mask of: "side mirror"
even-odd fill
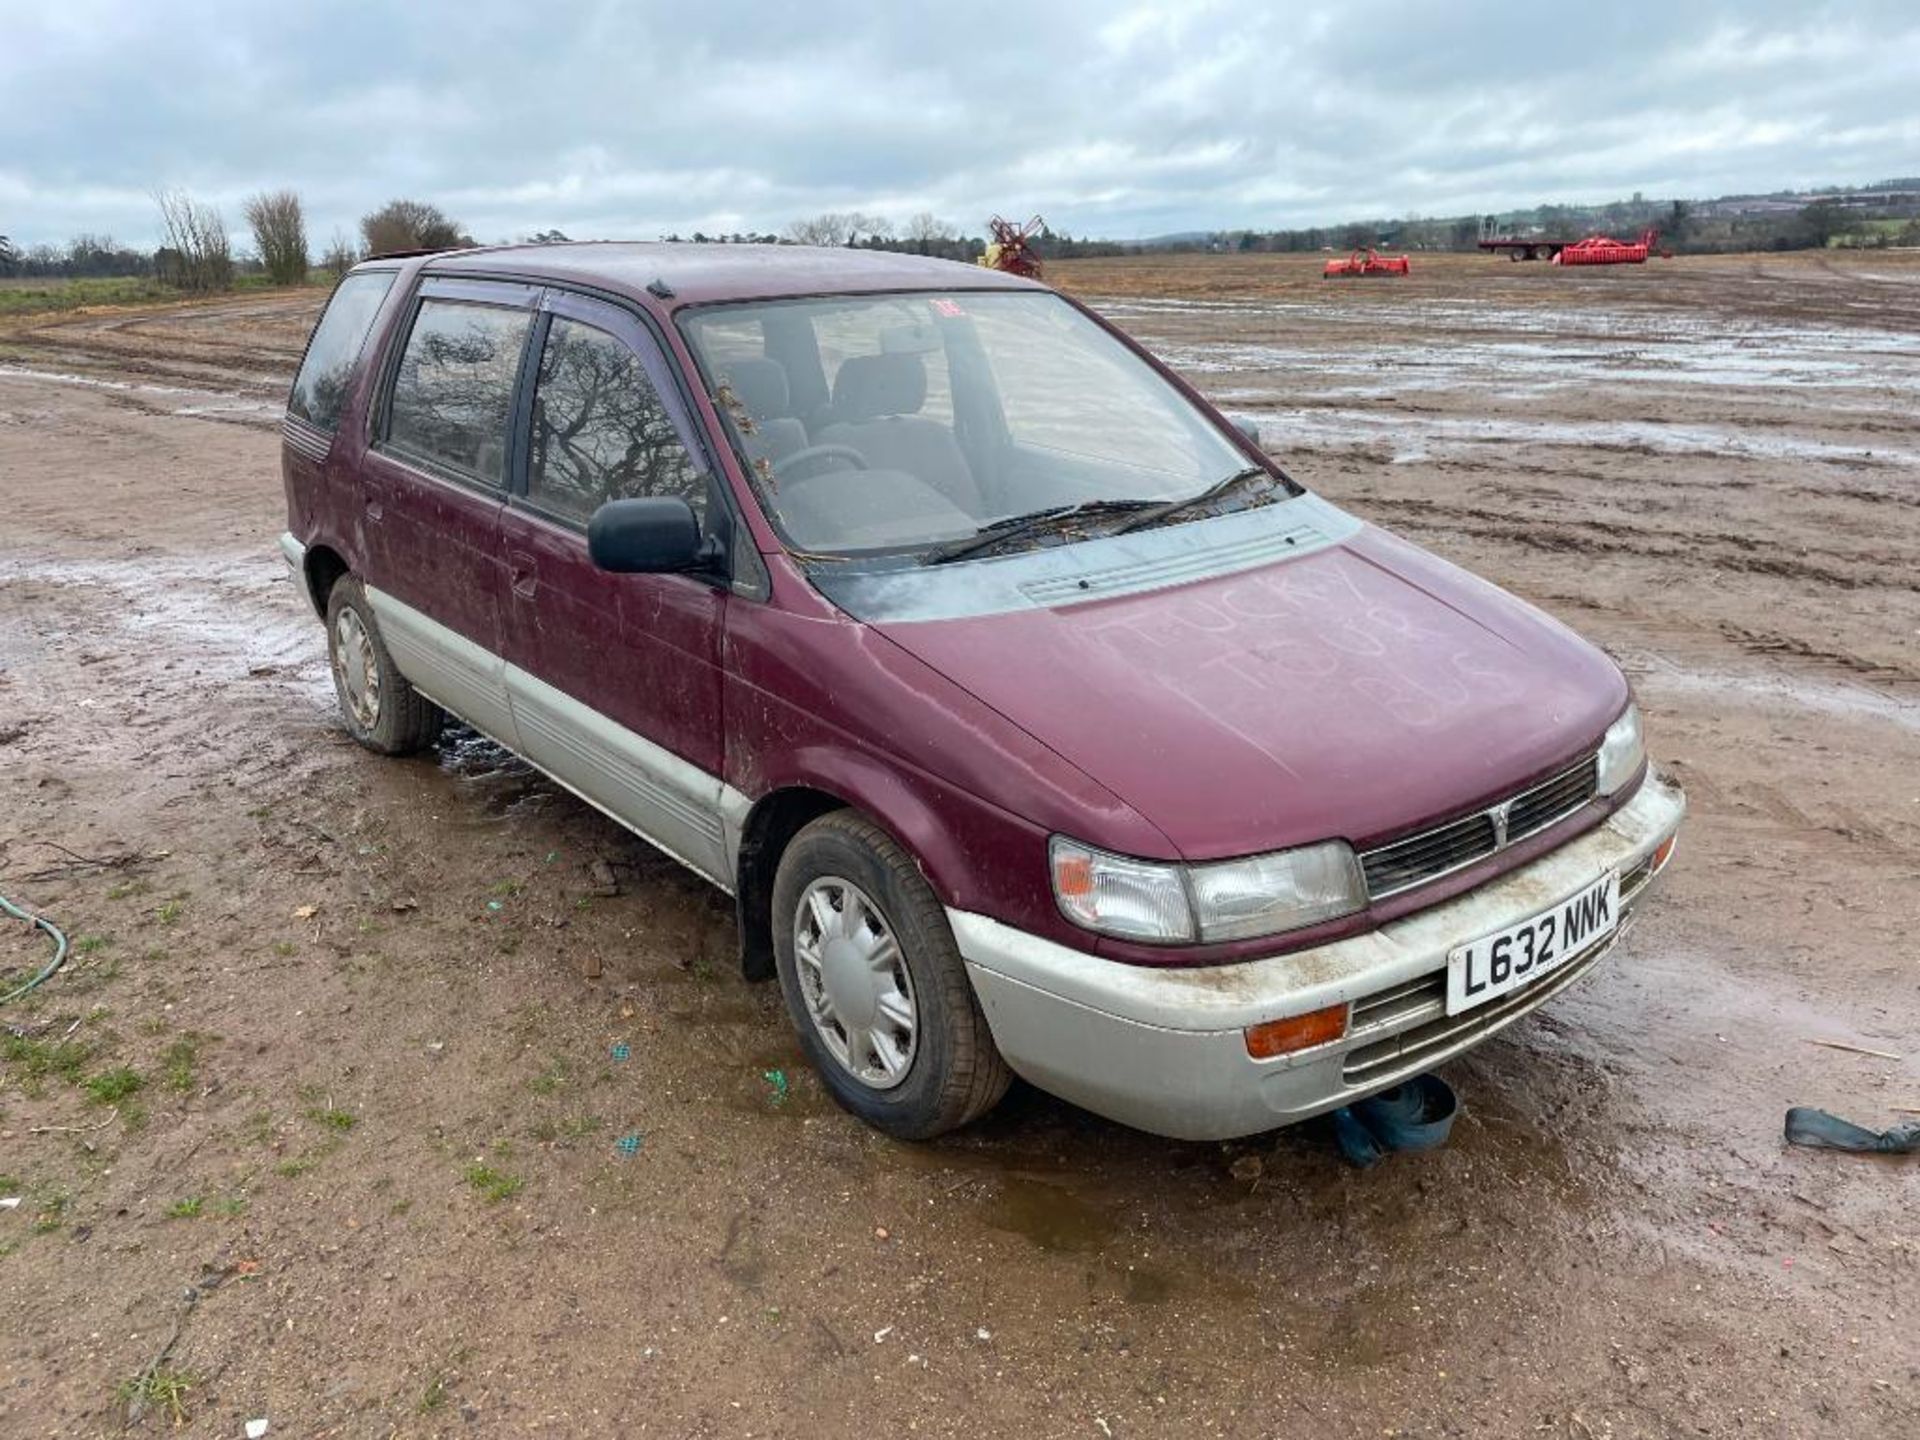
[[[1232,418],[1232,423],[1236,429],[1257,448],[1262,448],[1259,426],[1251,419],[1241,416]]]
[[[652,497],[607,501],[592,514],[587,531],[589,555],[596,568],[613,573],[679,573],[717,569],[721,558],[717,544],[703,539],[697,517],[686,500],[676,497]]]

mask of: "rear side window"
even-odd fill
[[[396,372],[388,412],[386,442],[391,449],[434,468],[502,489],[514,389],[531,315],[528,311],[430,297],[421,303]]]
[[[379,309],[396,277],[391,270],[348,275],[336,288],[312,336],[289,398],[289,414],[329,433],[336,429],[356,364]]]
[[[583,524],[601,503],[614,499],[671,496],[687,500],[703,520],[708,481],[687,451],[638,357],[620,339],[590,326],[557,316],[550,325],[535,391],[527,497],[537,508]]]

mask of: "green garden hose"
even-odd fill
[[[37,974],[16,988],[0,997],[0,1005],[7,1004],[29,993],[47,980],[63,965],[69,949],[66,935],[55,925],[43,917],[23,909],[0,894],[0,909],[42,931],[52,938],[55,948],[52,958]]]

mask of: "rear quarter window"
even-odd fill
[[[377,314],[395,279],[395,271],[380,271],[349,275],[338,285],[312,335],[289,399],[288,414],[328,433],[336,430],[356,365]]]
[[[505,459],[515,387],[532,316],[527,311],[465,301],[428,298],[421,302],[394,378],[388,410],[386,441],[391,449],[430,466],[501,489],[505,481]]]

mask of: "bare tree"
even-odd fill
[[[305,284],[309,265],[308,247],[302,204],[297,194],[291,190],[257,193],[246,200],[244,212],[270,280],[276,285]]]
[[[906,223],[905,238],[914,243],[928,245],[957,238],[957,228],[927,211],[922,211],[911,217]]]
[[[165,243],[156,257],[156,266],[164,281],[192,291],[212,291],[232,288],[233,268],[230,239],[220,212],[177,189],[159,189],[153,196],[161,214]]]
[[[885,239],[892,235],[892,224],[883,218],[855,211],[851,212],[826,212],[816,216],[791,222],[784,231],[784,238],[795,244],[834,247],[850,246],[863,236]]]
[[[361,258],[359,250],[342,230],[336,229],[321,259],[321,268],[331,273],[336,280],[344,276]]]
[[[0,276],[8,276],[13,274],[19,263],[19,252],[10,238],[0,234]]]
[[[470,246],[475,242],[463,232],[461,226],[431,203],[397,198],[361,220],[361,228],[367,254],[373,255],[406,250],[438,250]]]

